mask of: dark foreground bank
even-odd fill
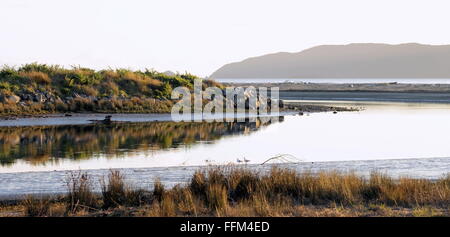
[[[186,217],[219,216],[237,217],[242,216],[266,217],[271,216],[331,216],[335,217],[366,216],[449,216],[450,194],[450,176],[433,181],[421,179],[407,178],[393,179],[382,174],[374,173],[367,179],[351,173],[325,172],[314,174],[306,172],[298,173],[289,169],[273,168],[270,172],[262,174],[251,170],[227,166],[200,170],[194,173],[187,184],[180,184],[167,189],[162,183],[156,180],[151,190],[136,188],[125,182],[123,175],[117,171],[111,171],[109,175],[100,180],[94,180],[85,173],[72,173],[66,180],[67,194],[59,196],[29,196],[23,200],[15,200],[3,201],[0,208],[0,216],[79,216],[92,217],[115,216],[173,216]],[[92,192],[93,182],[101,182],[101,193]]]

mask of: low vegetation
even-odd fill
[[[169,100],[173,88],[180,86],[192,88],[195,76],[187,73],[183,74],[168,74],[157,72],[153,70],[135,71],[127,69],[112,69],[96,71],[88,68],[78,67],[67,69],[57,65],[50,65],[33,63],[24,65],[18,68],[6,66],[0,67],[0,115],[39,114],[61,112],[169,112],[173,101]],[[205,86],[222,86],[214,81],[204,81]]]
[[[382,174],[374,173],[367,179],[354,174],[333,172],[309,173],[298,173],[288,169],[274,168],[268,172],[259,173],[258,171],[233,167],[218,167],[197,171],[187,183],[168,188],[156,179],[153,190],[136,189],[129,185],[118,171],[113,171],[101,182],[102,190],[101,194],[94,194],[89,185],[90,179],[86,174],[74,175],[69,178],[68,194],[57,199],[29,197],[17,205],[3,205],[0,210],[3,215],[43,216],[449,216],[450,194],[450,176],[433,181],[424,179],[402,178],[395,180]]]

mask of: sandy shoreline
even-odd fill
[[[12,116],[0,117],[0,127],[29,126],[58,125],[80,125],[93,123],[91,120],[100,120],[104,119],[106,115],[112,115],[112,121],[123,122],[148,122],[169,121],[173,121],[170,113],[141,113],[143,114],[135,113],[71,113],[69,117],[64,114],[55,114],[20,116]],[[287,106],[287,109],[282,109],[278,115],[283,116],[291,115],[297,113],[299,111],[311,113],[318,112],[345,111],[354,111],[355,109],[342,106],[337,107],[333,106],[316,105],[306,104],[296,104]],[[243,113],[237,113],[234,115],[230,114],[226,114],[225,117],[232,117],[236,118],[251,117],[274,116],[272,115],[250,115]],[[218,114],[211,117],[216,118],[221,118],[225,116]]]

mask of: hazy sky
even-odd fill
[[[357,0],[270,0],[126,0],[120,1],[106,0],[0,0],[0,63],[18,65],[34,61],[53,64],[78,65],[96,68],[114,67],[151,68],[158,70],[188,71],[203,76],[210,74],[224,64],[254,56],[282,51],[295,52],[314,46],[324,44],[344,44],[356,42],[397,43],[415,42],[427,44],[450,44],[450,31],[448,25],[450,21],[450,1],[446,0],[375,0],[371,1]]]

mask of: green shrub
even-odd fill
[[[170,112],[173,102],[169,100],[174,87],[184,86],[192,89],[194,81],[197,77],[188,73],[184,74],[168,75],[151,70],[139,71],[134,71],[127,69],[112,69],[97,71],[88,68],[76,67],[66,69],[60,66],[32,63],[17,68],[4,66],[0,69],[0,95],[17,95],[24,99],[25,106],[3,105],[0,113],[5,114],[17,113],[18,114],[49,113],[57,111],[62,112],[68,111],[79,112],[85,111],[98,112]],[[34,98],[36,93],[52,96],[52,100],[45,105],[40,106],[33,104],[29,98]],[[213,81],[208,81],[205,85],[215,85]]]

